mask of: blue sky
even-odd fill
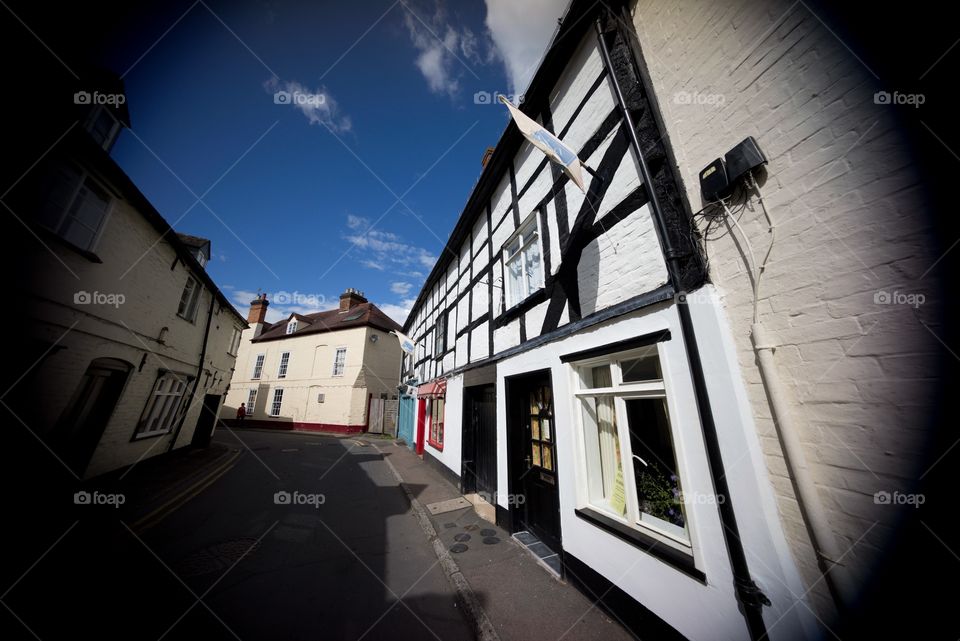
[[[566,5],[566,0],[492,0],[443,4],[433,0],[380,1],[357,3],[234,4],[214,2],[172,7],[168,16],[151,20],[149,30],[119,47],[112,65],[124,76],[133,129],[122,134],[112,154],[148,198],[177,230],[211,239],[214,257],[207,269],[243,313],[259,288],[274,300],[269,319],[331,308],[345,287],[358,288],[400,323],[439,254],[479,175],[483,151],[496,143],[508,121],[507,111],[493,100],[477,105],[476,92],[519,94],[525,87]],[[300,104],[276,103],[277,94]]]

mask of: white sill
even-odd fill
[[[682,552],[693,555],[692,548],[690,541],[677,536],[649,522],[632,522],[621,516],[612,512],[605,506],[588,503],[580,507],[580,509],[587,508],[600,513],[608,518],[616,521],[624,526],[633,530],[655,538],[672,547]]]

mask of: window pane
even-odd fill
[[[508,290],[510,297],[509,304],[512,305],[521,301],[526,295],[523,288],[521,256],[518,256],[507,263]]]
[[[518,235],[514,240],[509,243],[506,250],[507,256],[508,258],[514,255],[520,249],[521,243],[521,239]]]
[[[65,223],[62,237],[69,242],[78,247],[88,250],[92,248],[95,235],[94,231],[73,220],[68,219]]]
[[[548,470],[553,470],[552,454],[552,450],[550,446],[544,443],[542,446],[543,465],[542,467]]]
[[[611,369],[609,364],[599,365],[601,366],[583,368],[581,371],[581,384],[584,389],[593,389],[609,387],[612,385]]]
[[[634,464],[635,480],[642,521],[652,517],[657,525],[672,525],[679,530],[678,534],[684,536],[685,518],[681,497],[681,491],[669,422],[664,399],[631,399],[625,401]]]
[[[195,282],[192,278],[188,277],[182,293],[178,308],[178,314],[182,316],[187,316],[193,293]]]
[[[533,439],[539,440],[541,439],[540,420],[536,417],[531,417],[531,435]]]
[[[69,214],[88,227],[98,229],[109,204],[109,196],[96,184],[88,178],[80,189]]]
[[[585,398],[582,402],[585,443],[587,454],[587,469],[591,504],[621,516],[626,516],[626,507],[622,466],[621,451],[617,431],[613,398]]]
[[[524,250],[523,254],[527,276],[527,293],[533,292],[542,287],[543,283],[540,259],[540,249],[539,242],[535,242]]]
[[[532,465],[540,467],[541,465],[541,457],[540,444],[533,442],[532,445]]]
[[[662,380],[662,374],[656,346],[651,346],[644,349],[644,353],[639,357],[621,361],[621,367],[622,379],[624,383],[654,380]]]

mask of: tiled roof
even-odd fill
[[[290,338],[307,334],[322,333],[367,326],[386,332],[402,330],[400,326],[372,303],[367,302],[356,305],[342,313],[338,309],[304,315],[294,314],[293,317],[304,321],[310,324],[299,328],[291,334],[287,335],[285,330],[290,319],[276,323],[251,342],[257,342]]]
[[[205,238],[179,232],[177,232],[177,235],[184,244],[190,247],[200,248],[210,244],[210,240]]]

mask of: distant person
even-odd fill
[[[245,403],[241,403],[240,407],[237,410],[236,417],[238,422],[242,423],[246,416],[246,412]]]

